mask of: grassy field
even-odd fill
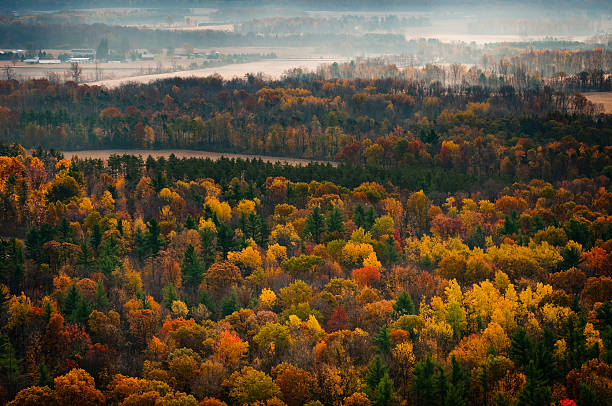
[[[95,150],[73,151],[63,151],[64,156],[68,159],[77,156],[82,159],[90,158],[91,159],[107,159],[112,155],[120,155],[127,154],[140,156],[144,158],[151,156],[155,158],[164,157],[168,157],[173,154],[179,158],[209,158],[216,161],[222,157],[233,159],[261,159],[266,162],[277,163],[275,162],[285,163],[296,166],[299,165],[306,165],[313,162],[318,163],[329,163],[336,167],[336,162],[282,157],[276,157],[261,155],[252,155],[228,153],[222,153],[193,150],[153,150],[131,149],[119,149],[117,150]]]
[[[93,63],[81,64],[82,73],[81,77],[83,82],[87,83],[98,82],[108,82],[111,88],[115,80],[135,77],[138,82],[153,80],[149,75],[165,75],[171,72],[176,72],[180,76],[207,76],[217,72],[224,77],[242,76],[247,73],[256,73],[263,72],[273,78],[279,78],[282,73],[291,68],[303,66],[311,69],[323,62],[328,62],[332,59],[340,61],[346,58],[336,59],[336,55],[322,55],[313,47],[247,47],[197,48],[195,52],[211,52],[216,51],[226,55],[257,54],[265,55],[273,53],[277,56],[278,60],[269,59],[256,62],[248,62],[207,67],[201,65],[208,60],[204,58],[185,59],[164,57],[159,57],[152,61],[130,61],[122,63],[101,63],[97,65]],[[10,66],[13,78],[20,80],[25,80],[33,78],[54,78],[59,81],[70,79],[70,63],[54,64],[27,64],[22,62],[0,61],[0,79],[6,79],[4,70],[4,66]],[[50,55],[57,55],[67,51],[63,50],[48,50]],[[192,69],[191,64],[196,64],[198,68]]]
[[[114,88],[130,82],[143,83],[149,83],[157,80],[178,77],[186,78],[193,77],[206,77],[214,74],[218,74],[225,79],[231,79],[235,77],[243,77],[249,73],[256,74],[263,73],[265,77],[273,79],[278,79],[288,70],[295,68],[304,68],[310,70],[314,70],[323,63],[330,63],[336,61],[340,62],[344,60],[342,57],[338,59],[276,59],[238,64],[234,64],[217,67],[173,72],[169,73],[131,76],[122,78],[98,81],[88,83],[97,85]]]
[[[585,97],[592,102],[598,104],[603,104],[605,114],[612,114],[612,92],[591,92],[589,93],[583,93]]]

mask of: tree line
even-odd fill
[[[550,183],[531,175],[487,196],[482,188],[450,193],[404,189],[370,180],[354,185],[305,178],[292,180],[276,174],[284,168],[255,161],[220,162],[111,156],[109,161],[66,159],[51,150],[30,150],[16,144],[0,146],[0,308],[0,397],[11,406],[36,404],[133,405],[362,405],[597,405],[610,403],[612,332],[612,238],[610,176],[583,176]],[[314,171],[334,173],[333,166],[310,167]],[[229,182],[219,173],[236,167]]]

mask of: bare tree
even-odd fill
[[[82,74],[82,69],[79,65],[79,64],[75,62],[76,63],[71,63],[70,74],[71,77],[74,82],[79,83],[80,83]]]
[[[456,86],[460,84],[462,78],[463,70],[463,65],[455,63],[450,66],[451,73],[453,78],[453,84]]]
[[[59,74],[55,72],[51,71],[47,71],[46,74],[47,78],[51,84],[57,84],[61,82],[61,79]]]
[[[4,72],[6,79],[6,80],[10,80],[14,79],[14,68],[10,65],[6,65],[2,67],[2,69]]]
[[[98,61],[96,58],[95,65],[95,80],[98,81],[100,80],[100,71]]]

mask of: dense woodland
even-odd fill
[[[384,16],[343,15],[339,17],[320,18],[312,17],[280,17],[260,19],[256,19],[243,23],[235,24],[234,30],[238,32],[247,33],[251,32],[256,33],[277,33],[281,34],[294,33],[321,33],[354,32],[391,31],[403,30],[407,27],[414,27],[432,25],[427,18],[414,16],[408,17],[392,15]]]
[[[562,141],[586,145],[573,159],[582,159],[589,175],[600,173],[609,163],[600,151],[610,140],[609,117],[601,114],[601,106],[594,105],[573,89],[600,90],[611,88],[611,77],[598,70],[545,78],[526,69],[523,59],[508,61],[491,62],[492,70],[488,71],[455,64],[448,67],[428,65],[423,68],[398,70],[395,66],[370,62],[329,65],[316,74],[295,71],[280,81],[270,82],[255,76],[227,81],[217,77],[165,80],[149,85],[130,84],[111,90],[96,86],[78,85],[74,82],[58,83],[43,79],[20,82],[14,80],[0,81],[0,141],[7,143],[17,142],[25,146],[61,149],[90,148],[187,148],[338,160],[375,167],[440,167],[467,174],[500,175],[523,163],[527,171],[541,171],[523,175],[555,180],[565,163],[556,159]],[[569,60],[598,60],[601,52],[567,53]],[[527,51],[523,58],[534,61],[533,51]],[[544,51],[539,59],[548,62],[550,54]],[[516,148],[526,151],[524,156],[517,156]]]
[[[13,405],[257,405],[261,406],[526,405],[592,406],[612,404],[612,129],[609,117],[566,84],[595,88],[609,85],[609,78],[594,71],[545,79],[527,71],[473,71],[461,67],[413,69],[410,75],[437,75],[437,79],[401,76],[389,65],[368,62],[328,66],[317,74],[296,72],[275,83],[253,76],[226,82],[218,78],[176,79],[112,89],[44,80],[0,81],[0,219],[0,401]],[[150,158],[116,154],[105,161],[63,157],[58,148],[193,148],[335,160],[295,167],[258,160]],[[368,70],[377,79],[355,78]],[[582,60],[600,55],[591,50]],[[503,60],[490,64],[503,70]]]

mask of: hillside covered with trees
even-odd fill
[[[0,285],[0,402],[12,405],[256,405],[260,406],[527,405],[587,406],[612,404],[612,119],[575,90],[609,87],[610,78],[595,70],[546,77],[512,68],[556,59],[574,67],[603,53],[597,51],[555,53],[529,50],[517,61],[492,58],[490,71],[428,67],[401,72],[387,64],[370,62],[329,65],[315,74],[297,71],[274,83],[255,76],[229,81],[214,77],[129,85],[113,89],[44,80],[0,81]],[[330,160],[336,162],[292,166],[252,159],[143,158],[127,154],[99,160],[62,156],[63,148],[190,148]]]

